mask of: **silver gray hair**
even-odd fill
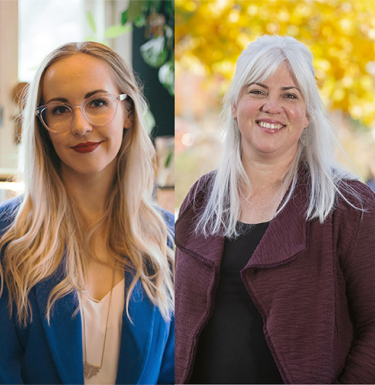
[[[312,60],[313,56],[307,47],[292,37],[285,37],[264,35],[253,42],[243,51],[238,59],[234,78],[224,98],[224,102],[220,120],[224,128],[223,137],[224,146],[219,165],[209,183],[210,196],[203,212],[199,214],[196,231],[207,236],[211,234],[219,234],[229,237],[239,236],[235,227],[241,212],[239,186],[245,185],[250,188],[251,182],[245,172],[241,159],[241,137],[238,127],[235,123],[231,113],[231,104],[237,105],[240,92],[244,85],[263,81],[273,75],[280,64],[284,62],[287,66],[300,88],[306,105],[309,124],[299,141],[297,153],[289,171],[284,179],[284,183],[290,185],[287,195],[275,215],[278,215],[292,197],[298,178],[298,168],[304,163],[309,174],[311,189],[310,197],[306,214],[306,220],[317,218],[320,222],[324,221],[334,207],[336,194],[343,196],[342,192],[346,191],[358,198],[357,193],[344,181],[358,179],[341,168],[333,158],[333,145],[337,141],[335,137],[333,127],[328,118],[326,109],[320,97],[315,78],[315,71]],[[308,140],[308,146],[303,144]]]

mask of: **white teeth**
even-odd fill
[[[261,121],[258,122],[258,123],[261,127],[271,129],[280,129],[284,126],[283,125],[279,124],[273,124]]]

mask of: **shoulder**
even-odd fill
[[[336,210],[349,211],[355,210],[362,213],[371,212],[375,213],[375,194],[370,187],[363,183],[357,180],[350,180],[344,179],[339,182],[338,188],[336,206]]]
[[[216,170],[211,172],[204,175],[196,181],[189,191],[182,204],[179,213],[179,217],[194,203],[200,203],[200,205],[204,204],[204,203],[209,195],[209,191],[211,190],[211,186],[214,180],[215,180]]]
[[[18,197],[8,200],[0,204],[0,235],[6,231],[6,230],[13,222],[17,213],[19,207],[21,203],[23,198],[22,196],[18,196]]]
[[[342,249],[342,255],[350,254],[349,251],[358,246],[358,242],[366,245],[369,255],[374,252],[370,248],[375,248],[375,195],[370,188],[361,182],[350,180],[343,180],[339,187],[335,206],[332,215],[333,231],[338,242],[338,246]]]
[[[175,232],[175,220],[174,215],[170,212],[164,209],[159,206],[156,206],[157,210],[161,215],[167,227],[168,232],[168,236],[167,243],[170,248],[174,248],[173,247]]]
[[[158,207],[158,210],[159,212],[162,216],[168,228],[173,231],[174,229],[174,215],[170,212],[160,207]]]

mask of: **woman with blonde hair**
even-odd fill
[[[232,84],[226,96],[223,108],[224,147],[218,169],[201,178],[192,189],[182,205],[176,227],[176,383],[375,383],[375,197],[369,188],[345,171],[334,161],[332,144],[334,136],[316,85],[312,54],[306,46],[291,37],[263,36],[250,44],[240,55]]]
[[[133,73],[122,59],[110,49],[98,43],[68,43],[52,52],[42,63],[28,92],[22,135],[22,147],[25,188],[25,194],[0,206],[1,295],[0,300],[0,383],[102,383],[174,383],[174,333],[173,310],[174,301],[172,233],[173,219],[171,215],[157,207],[152,200],[155,152],[145,129],[143,114],[145,103]]]

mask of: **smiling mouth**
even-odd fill
[[[268,129],[276,130],[280,130],[281,128],[285,127],[285,125],[274,123],[270,123],[262,121],[257,121],[257,123],[260,127]]]

